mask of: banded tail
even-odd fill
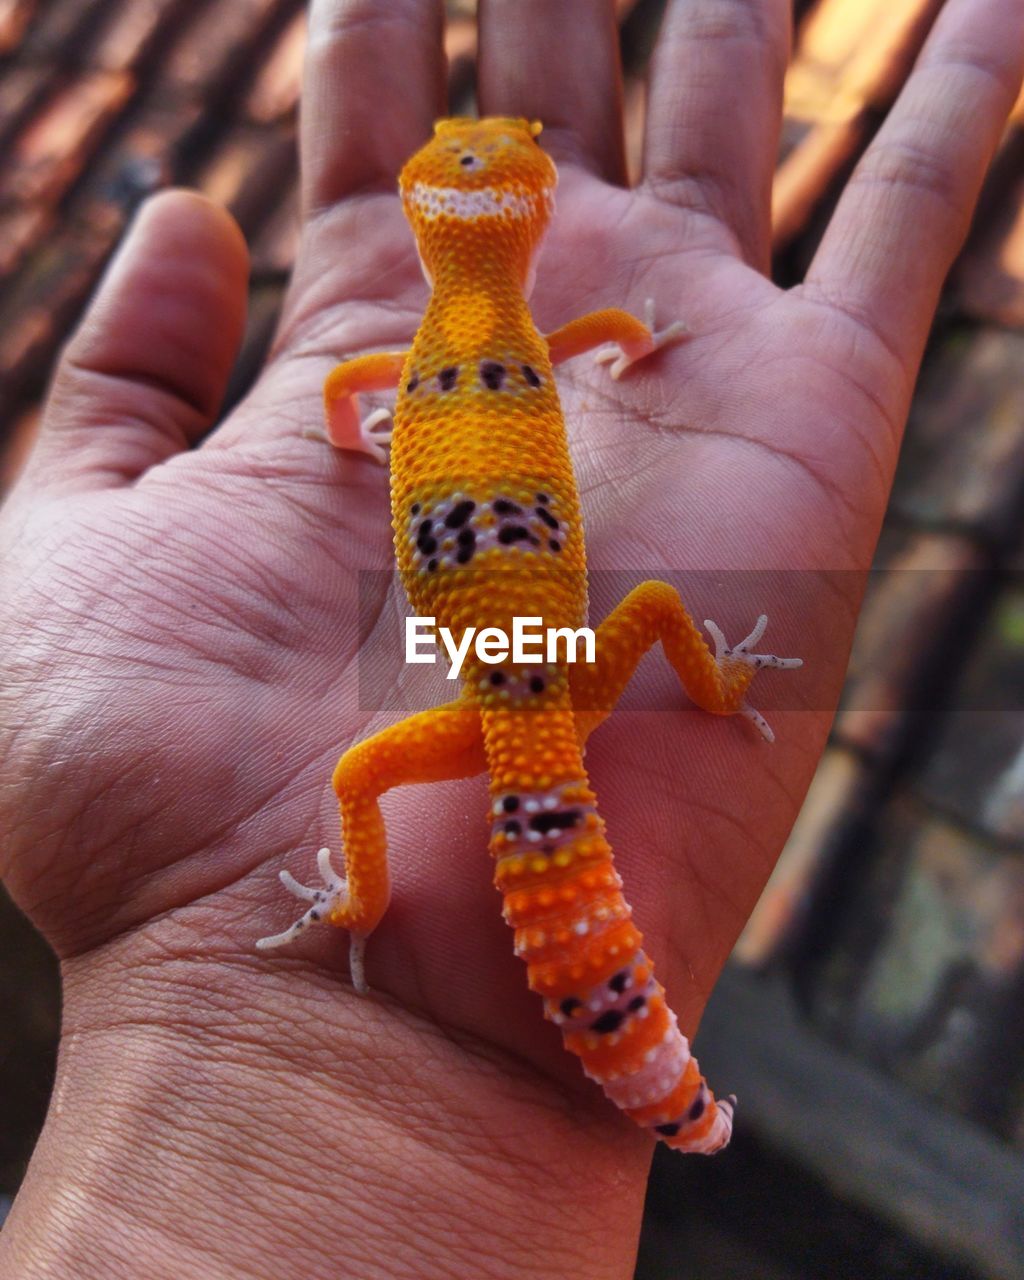
[[[496,860],[495,883],[504,895],[503,917],[515,930],[515,950],[527,962],[529,987],[544,998],[544,1015],[561,1027],[566,1048],[581,1058],[586,1075],[601,1085],[607,1096],[636,1122],[674,1149],[710,1154],[724,1147],[731,1137],[735,1099],[717,1101],[708,1086],[658,982],[625,898],[578,746],[571,704],[566,693],[536,711],[504,709],[482,712],[485,745],[491,777],[492,852]],[[560,777],[536,780],[551,785],[522,789],[510,784],[511,765],[525,748],[533,759],[558,759]]]

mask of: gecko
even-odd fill
[[[365,995],[364,944],[385,913],[391,895],[380,795],[401,785],[488,773],[494,880],[532,989],[591,1079],[636,1123],[673,1149],[711,1154],[731,1137],[735,1099],[712,1094],[667,1001],[625,897],[583,758],[587,737],[610,714],[641,658],[658,640],[688,695],[702,709],[721,716],[741,714],[771,741],[772,732],[746,696],[759,668],[796,668],[802,661],[754,651],[768,620],[762,615],[744,641],[730,647],[718,627],[706,620],[713,652],[671,585],[649,580],[630,592],[597,628],[593,663],[486,661],[470,650],[463,666],[460,697],[412,716],[347,749],[332,775],[342,822],[344,875],[335,871],[327,848],[317,854],[322,886],[306,887],[285,870],[280,880],[309,907],[287,930],[256,943],[263,950],[288,944],[310,926],[325,921],[349,932],[352,986]],[[401,170],[398,188],[432,294],[410,349],[358,355],[337,365],[324,384],[325,439],[384,461],[389,446],[394,547],[400,577],[414,612],[460,635],[470,626],[511,630],[514,617],[542,618],[548,626],[578,629],[587,619],[586,559],[580,505],[553,368],[589,350],[617,377],[686,333],[678,322],[656,332],[650,303],[644,321],[614,307],[580,316],[545,336],[533,324],[528,304],[539,247],[553,212],[556,167],[537,139],[542,126],[525,118],[445,118]],[[387,410],[360,417],[359,394],[397,387],[392,430],[380,432]]]

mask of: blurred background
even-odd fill
[[[967,245],[949,280],[928,351],[834,733],[793,836],[710,1004],[699,1036],[702,1066],[743,1098],[734,1145],[715,1161],[681,1160],[659,1150],[650,1187],[637,1280],[842,1280],[846,1277],[1024,1278],[1024,579],[1024,98],[1006,132]],[[248,236],[254,254],[248,329],[228,400],[233,404],[253,378],[271,334],[297,244],[295,130],[305,23],[301,0],[0,0],[0,497],[30,448],[51,366],[140,199],[168,183],[194,185],[229,206]],[[799,0],[775,195],[775,275],[783,285],[799,281],[844,180],[885,115],[941,6],[941,0]],[[44,944],[0,897],[0,1219],[21,1178],[48,1101],[59,1016],[57,969]],[[619,0],[629,151],[635,171],[644,116],[643,73],[665,0]],[[448,0],[452,111],[473,113],[474,3]]]

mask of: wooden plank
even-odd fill
[[[845,684],[833,732],[835,739],[873,759],[892,758],[928,710],[934,709],[936,689],[947,685],[962,653],[964,616],[977,608],[989,588],[984,551],[966,538],[892,524],[884,529],[876,553],[857,626]]]
[[[896,97],[941,5],[941,0],[863,0],[862,4],[841,0],[817,0],[800,24],[793,57],[785,77],[782,147],[773,190],[773,246],[780,252],[806,230],[812,216],[864,147],[879,118]]]
[[[821,1039],[802,1022],[784,981],[731,966],[724,973],[707,1008],[696,1046],[704,1071],[720,1090],[735,1091],[740,1098],[737,1123],[820,1177],[838,1193],[905,1231],[923,1246],[971,1265],[987,1280],[1018,1280],[1024,1273],[1024,1158],[965,1120],[921,1100],[902,1085]]]
[[[846,845],[851,827],[861,822],[863,811],[872,793],[867,770],[857,754],[834,744],[829,746],[820,762],[790,836],[754,910],[733,951],[733,960],[758,969],[779,961],[807,930],[808,916],[816,907],[816,890]]]

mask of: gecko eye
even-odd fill
[[[465,152],[460,157],[459,162],[462,167],[469,171],[475,171],[483,166],[483,161],[475,154],[471,152]]]

